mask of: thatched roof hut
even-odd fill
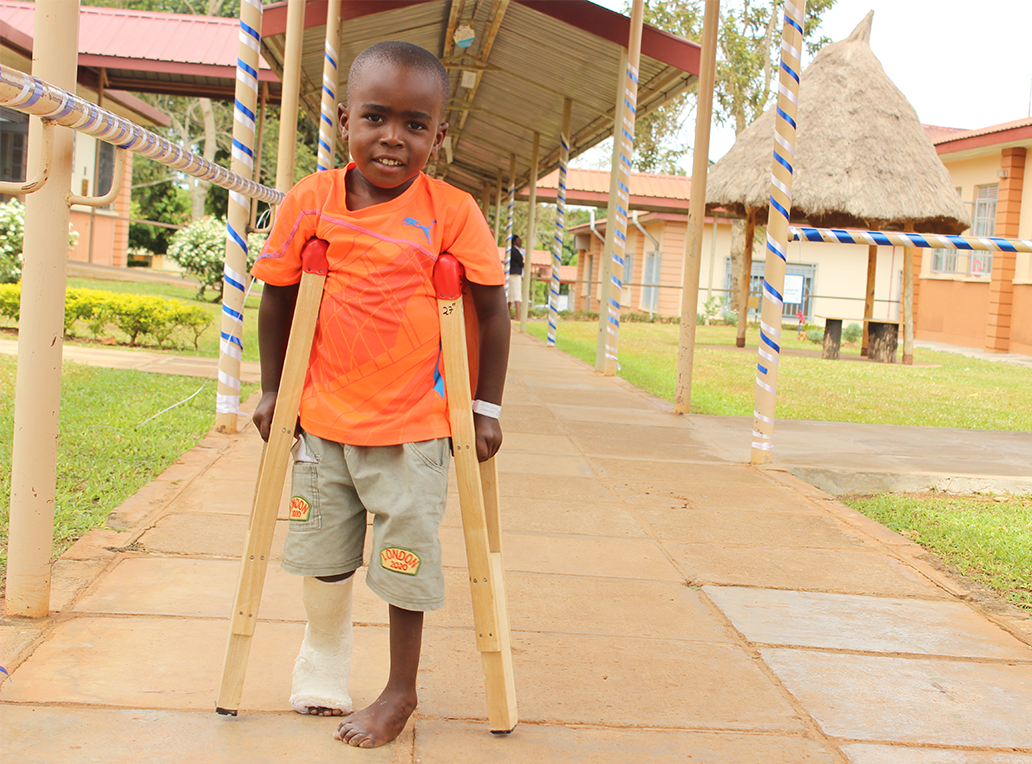
[[[824,46],[800,77],[798,127],[792,194],[792,221],[807,221],[815,226],[902,229],[905,223],[913,223],[916,231],[957,234],[970,226],[969,216],[957,195],[953,183],[909,102],[890,80],[869,45],[873,10],[845,40]],[[721,207],[744,218],[748,210],[766,210],[768,206],[775,113],[773,106],[741,133],[729,153],[710,168],[707,186],[707,208]]]

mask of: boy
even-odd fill
[[[378,747],[396,738],[415,709],[423,611],[443,607],[443,577],[437,533],[446,498],[450,432],[440,367],[440,328],[431,276],[437,256],[447,250],[463,262],[480,328],[480,360],[476,401],[500,405],[508,357],[509,325],[502,270],[486,222],[471,196],[420,172],[445,139],[449,82],[446,70],[430,52],[408,43],[383,42],[364,50],[350,68],[346,105],[338,106],[339,128],[354,160],[346,169],[318,173],[300,181],[284,199],[271,235],[251,273],[266,283],[258,317],[263,394],[252,420],[267,440],[299,281],[301,248],[313,236],[329,241],[329,269],[300,409],[301,440],[295,444],[290,520],[282,567],[304,577],[304,600],[309,622],[294,671],[291,703],[300,713],[346,716],[333,736],[355,747]],[[353,572],[362,564],[367,511],[374,515],[374,539],[366,583],[390,605],[390,677],[374,704],[353,714],[347,688],[351,648],[351,589]],[[473,405],[494,412],[474,414],[479,460],[491,458],[502,443],[496,407]],[[410,563],[399,573],[395,560],[401,555]]]

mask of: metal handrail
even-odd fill
[[[0,105],[48,120],[58,125],[71,128],[112,144],[119,148],[134,152],[184,173],[246,196],[278,206],[285,195],[276,189],[254,182],[204,158],[132,122],[58,87],[5,65],[0,65]]]

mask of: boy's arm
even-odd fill
[[[479,325],[479,363],[475,399],[501,405],[509,354],[510,332],[510,320],[504,286],[485,286],[470,282],[469,286]],[[495,455],[503,441],[499,420],[480,414],[474,414],[478,458],[482,463]]]
[[[259,309],[258,322],[258,337],[261,367],[262,396],[252,418],[263,440],[268,441],[295,306],[300,285],[276,286],[265,284]]]

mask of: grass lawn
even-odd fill
[[[147,418],[195,393],[205,380],[64,363],[62,379],[60,427],[57,472],[54,555],[58,556],[73,542],[91,528],[104,526],[108,513],[200,441],[214,427],[214,382],[210,380],[196,398],[141,425]],[[16,359],[12,356],[0,356],[0,430],[4,435],[0,458],[0,570],[6,571]],[[244,384],[241,394],[243,400],[257,387]]]
[[[1032,431],[1032,370],[917,348],[914,361],[935,366],[908,366],[857,361],[828,361],[818,358],[781,354],[778,382],[777,417],[785,419],[947,427],[993,430]],[[735,328],[728,326],[701,326],[697,334],[691,408],[692,413],[751,417],[754,409],[758,330],[749,329],[747,351],[711,346],[734,346]],[[673,402],[679,329],[678,325],[623,322],[619,331],[620,376],[657,397]],[[598,324],[591,322],[560,322],[557,335],[559,349],[594,365]],[[804,340],[795,340],[795,332],[787,332],[782,344],[785,349],[818,350],[819,346]],[[527,331],[540,339],[546,338],[546,322],[529,322]],[[843,355],[859,355],[859,347],[843,348]]]
[[[848,499],[844,503],[929,549],[949,567],[992,589],[1011,603],[1032,613],[1032,496],[1014,497],[920,495],[881,494],[881,495]]]

